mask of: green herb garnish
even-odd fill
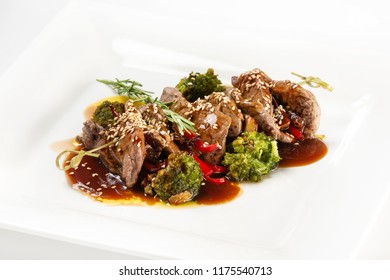
[[[63,151],[59,154],[58,155],[56,159],[56,165],[58,169],[63,170],[68,170],[72,168],[77,168],[79,164],[80,164],[83,157],[86,156],[99,157],[99,154],[94,152],[110,146],[114,144],[118,140],[113,140],[115,141],[110,142],[98,147],[88,151],[82,150],[65,150]],[[78,154],[72,158],[68,164],[63,167],[61,167],[60,161],[62,157],[66,154],[70,154],[68,153],[73,153]]]
[[[123,95],[128,97],[134,101],[136,101],[155,104],[161,107],[168,120],[173,123],[176,123],[180,134],[183,135],[185,130],[196,131],[194,123],[173,111],[169,109],[168,104],[160,101],[156,98],[152,96],[153,92],[147,91],[141,88],[142,84],[130,79],[125,80],[121,80],[117,79],[115,81],[107,80],[102,80],[98,79],[97,81],[107,85],[111,86],[115,92],[119,95]]]
[[[317,88],[321,87],[331,92],[333,91],[333,87],[331,86],[327,83],[323,81],[318,77],[309,76],[307,77],[300,75],[294,72],[291,72],[291,74],[296,76],[302,79],[304,81],[297,83],[300,85],[306,84],[310,86],[310,87]]]
[[[122,95],[127,96],[131,99],[133,100],[138,99],[143,99],[147,97],[151,98],[153,93],[154,92],[147,91],[141,88],[142,84],[130,79],[124,80],[115,79],[115,81],[97,79],[97,81],[107,85],[111,86],[113,89],[118,95]]]

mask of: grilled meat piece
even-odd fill
[[[91,119],[84,122],[82,130],[82,134],[76,138],[77,141],[83,143],[85,149],[88,150],[101,146],[105,143],[104,139],[101,134],[102,131],[104,131],[104,128]]]
[[[199,99],[192,103],[188,102],[185,98],[171,90],[164,89],[162,100],[166,100],[170,101],[173,95],[175,99],[170,107],[170,109],[192,121],[203,142],[211,144],[218,143],[219,147],[216,151],[203,154],[203,159],[211,164],[218,164],[222,161],[226,148],[226,140],[232,121],[230,117],[219,111],[220,106],[215,107],[213,104],[204,99]]]
[[[242,123],[244,118],[243,115],[232,98],[227,95],[223,92],[215,92],[204,98],[209,102],[214,105],[216,110],[220,111],[231,118],[231,124],[229,130],[228,137],[236,137],[241,134],[242,130]]]
[[[107,143],[114,140],[118,142],[106,149],[101,149],[101,158],[111,172],[119,174],[124,180],[127,187],[131,187],[136,183],[146,155],[145,143],[145,139],[143,131],[147,126],[140,113],[134,106],[132,101],[128,100],[125,105],[125,112],[121,114],[112,126],[111,125],[105,133]]]
[[[286,107],[288,105],[292,111],[298,114],[303,120],[299,120],[299,117],[294,116],[294,120],[304,124],[303,133],[304,138],[312,138],[316,132],[319,126],[321,113],[320,108],[315,96],[309,91],[305,89],[301,86],[295,83],[293,83],[287,80],[282,81],[276,81],[273,85],[271,89],[272,94],[278,102],[282,104]],[[303,124],[298,124],[301,126]]]
[[[245,114],[244,117],[244,131],[247,132],[251,132],[258,131],[258,125],[255,119],[249,115]]]
[[[191,116],[193,112],[194,109],[192,104],[188,102],[185,98],[179,98],[174,102],[170,108],[171,110],[188,119],[191,120]]]
[[[167,103],[168,103],[172,102],[181,97],[183,97],[182,94],[177,88],[173,87],[165,87],[163,90],[162,94],[160,98],[160,101]]]
[[[101,157],[103,161],[111,172],[114,173],[119,174],[124,181],[127,187],[132,187],[136,183],[144,161],[146,155],[145,142],[144,136],[142,128],[135,128],[133,132],[127,133],[123,139],[119,143],[118,147],[111,147],[107,149],[103,149],[101,153]]]
[[[236,102],[239,108],[243,110],[243,112],[253,117],[259,125],[259,128],[268,135],[280,141],[289,143],[295,140],[293,136],[285,132],[281,131],[273,115],[273,111],[272,96],[270,90],[274,82],[265,73],[258,69],[254,69],[254,70],[246,72],[237,77],[232,77],[232,83],[236,88],[231,91],[230,94]]]
[[[223,113],[217,109],[210,103],[204,100],[198,100],[193,103],[193,110],[190,119],[194,122],[195,126],[203,141],[204,142],[212,144],[214,143],[218,143],[219,147],[216,151],[208,153],[204,153],[203,156],[204,160],[213,165],[219,164],[222,160],[226,150],[226,140],[231,124],[231,118]]]
[[[246,114],[254,118],[259,126],[259,130],[264,132],[273,138],[283,142],[290,143],[295,140],[293,136],[284,132],[280,130],[280,128],[277,124],[274,117],[269,112],[260,102],[252,102],[247,100],[242,97],[242,93],[237,89],[234,89],[231,93],[239,108]]]
[[[125,112],[118,117],[114,124],[104,129],[91,120],[84,123],[83,132],[79,138],[87,150],[95,148],[107,143],[114,142],[111,146],[98,151],[101,159],[110,172],[120,175],[127,187],[131,187],[136,183],[144,161],[146,153],[145,148],[145,141],[143,129],[147,127],[139,111],[133,105],[132,101],[128,101],[125,106]]]
[[[232,85],[240,90],[242,94],[242,98],[249,102],[260,103],[264,107],[266,111],[272,115],[273,111],[272,100],[272,96],[269,88],[273,83],[272,79],[267,76],[264,72],[256,68],[251,71],[246,72],[237,77],[233,76],[232,79]]]
[[[174,143],[169,130],[167,126],[167,120],[165,115],[163,111],[160,107],[155,104],[146,104],[138,108],[143,118],[148,126],[148,129],[145,130],[146,152],[146,158],[150,161],[155,162],[160,157],[162,150],[169,154],[180,151],[179,149],[175,143]]]

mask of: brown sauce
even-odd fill
[[[70,169],[66,171],[67,178],[73,188],[98,201],[112,204],[139,205],[153,205],[158,203],[165,204],[158,199],[144,194],[142,187],[136,186],[128,189],[118,175],[114,175],[108,171],[99,158],[84,156],[81,162],[77,169]],[[200,193],[196,198],[194,202],[201,205],[208,205],[224,203],[232,200],[240,194],[241,190],[238,184],[228,181],[224,184],[218,185],[207,183],[201,187]],[[66,160],[70,160],[74,155],[70,155]]]
[[[323,158],[327,153],[327,147],[324,142],[319,139],[316,138],[312,139],[306,139],[300,142],[294,143],[278,143],[279,154],[282,159],[279,163],[279,167],[289,167],[302,166],[310,164],[315,162]]]
[[[109,172],[99,158],[84,156],[77,169],[70,169],[66,171],[66,175],[69,182],[73,188],[90,197],[98,201],[111,204],[132,205],[162,205],[166,204],[158,199],[144,194],[143,187],[137,186],[128,189],[119,176]],[[279,164],[280,167],[288,167],[308,165],[317,161],[324,157],[327,152],[327,148],[324,142],[318,139],[307,139],[298,143],[278,143],[279,153],[282,159]],[[186,205],[211,205],[225,203],[230,201],[237,197],[241,193],[241,189],[237,183],[227,181],[223,184],[217,185],[206,182],[202,186],[199,194],[194,202],[184,204]],[[66,160],[68,161],[75,155],[69,155]]]
[[[202,188],[199,194],[196,198],[196,204],[209,205],[223,203],[230,201],[237,197],[241,193],[241,189],[237,183],[231,182],[227,180],[226,183],[219,185],[211,184],[205,181],[205,185]]]

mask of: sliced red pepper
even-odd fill
[[[226,167],[218,165],[214,165],[204,162],[204,164],[205,164],[215,173],[219,173],[226,174],[227,172],[228,171]]]
[[[201,170],[203,174],[204,179],[209,182],[215,184],[222,184],[226,182],[226,179],[223,177],[219,177],[217,178],[211,177],[212,174],[217,173],[226,173],[226,168],[222,166],[213,165],[206,163],[193,154],[193,158],[198,162]]]
[[[212,152],[218,149],[218,144],[216,143],[212,144],[208,144],[204,143],[199,137],[194,143],[196,149],[203,153],[207,153]]]
[[[187,130],[184,131],[184,136],[188,139],[190,140],[196,137],[197,135],[195,132]]]
[[[198,163],[202,172],[205,176],[209,176],[214,173],[212,169],[204,162],[195,155],[193,154],[192,156]]]
[[[290,126],[288,130],[294,137],[296,139],[299,141],[302,141],[304,139],[302,134],[301,131],[298,130],[295,126],[291,125]]]
[[[212,144],[208,144],[202,141],[202,140],[199,135],[191,131],[186,130],[184,133],[184,136],[189,140],[193,141],[194,144],[196,149],[201,152],[203,153],[207,153],[212,152],[218,149],[219,145],[216,143]]]

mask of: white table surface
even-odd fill
[[[33,1],[21,0],[2,0],[0,3],[0,75],[4,72],[28,45],[53,16],[65,6],[69,0],[37,0]],[[84,246],[47,238],[0,228],[0,259],[133,259],[139,257]],[[357,259],[390,259],[390,197],[368,231],[366,240],[362,244]],[[361,1],[344,1],[350,3],[352,9],[356,5],[363,5]]]

